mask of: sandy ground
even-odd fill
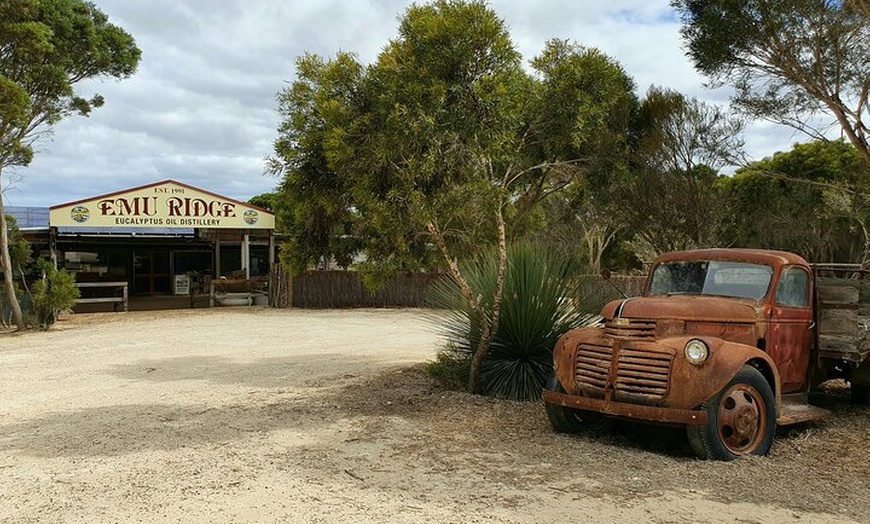
[[[568,436],[552,434],[540,405],[502,402],[439,389],[424,372],[421,364],[433,358],[440,342],[416,310],[316,311],[227,308],[220,309],[71,315],[50,331],[0,335],[0,522],[387,522],[478,523],[623,522],[691,523],[870,522],[870,462],[866,451],[853,461],[848,450],[867,450],[870,440],[863,422],[870,414],[845,408],[829,426],[782,434],[771,457],[722,463],[696,461],[681,448],[679,434],[628,430],[611,437]],[[846,454],[829,452],[834,440]]]

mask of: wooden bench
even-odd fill
[[[77,304],[102,303],[113,303],[113,308],[116,312],[119,304],[123,307],[123,311],[128,312],[128,283],[125,281],[119,281],[115,282],[85,282],[75,283],[76,288],[96,288],[121,289],[121,295],[79,298],[77,300]]]

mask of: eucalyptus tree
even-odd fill
[[[866,192],[854,191],[848,188],[860,187],[866,169],[858,152],[850,143],[839,141],[819,141],[794,145],[792,149],[750,164],[731,177],[721,180],[723,189],[728,193],[732,211],[728,234],[737,245],[796,251],[813,262],[839,261],[859,262],[867,256],[866,244],[870,239],[870,211],[867,204]]]
[[[108,17],[92,3],[80,0],[0,0],[0,172],[11,166],[27,166],[33,157],[33,145],[64,117],[76,114],[85,116],[105,102],[100,95],[85,98],[75,91],[76,84],[87,79],[104,77],[125,78],[135,73],[141,53],[130,35],[108,21]],[[0,264],[3,268],[5,292],[12,307],[13,320],[20,330],[26,326],[15,295],[8,243],[8,233],[2,201],[0,197]]]
[[[632,202],[622,210],[634,237],[633,246],[640,257],[650,258],[663,252],[721,244],[721,226],[728,213],[717,184],[719,169],[734,162],[742,153],[743,142],[742,137],[743,121],[718,106],[687,97],[672,90],[652,87],[642,102],[636,130],[638,136],[633,156],[633,175],[630,181],[615,189],[624,202]]]
[[[547,205],[549,223],[544,238],[571,245],[580,245],[592,273],[600,272],[603,254],[613,243],[625,225],[618,193],[613,189],[626,181],[629,175],[630,153],[634,146],[634,129],[638,108],[634,82],[619,63],[598,50],[562,40],[550,40],[540,55],[531,61],[542,85],[542,95],[538,100],[540,106],[536,111],[541,125],[536,136],[541,140],[531,146],[540,149],[544,157],[574,159],[570,167],[574,174]]]
[[[867,132],[867,120],[870,116],[870,27],[866,0],[829,1],[811,0],[671,0],[683,20],[682,33],[688,48],[688,54],[698,70],[709,77],[714,85],[730,85],[737,90],[733,101],[751,115],[764,117],[807,133],[818,139],[824,139],[824,132],[809,125],[811,115],[832,117],[866,163],[870,165],[870,137]]]
[[[272,201],[278,225],[288,241],[282,247],[282,260],[296,272],[324,259],[332,259],[342,266],[348,266],[358,250],[352,230],[355,215],[349,190],[351,177],[342,157],[343,142],[363,110],[362,87],[365,69],[351,53],[339,53],[329,61],[312,54],[306,54],[296,59],[296,80],[278,95],[278,110],[285,117],[278,129],[279,135],[274,144],[274,153],[268,162],[267,169],[282,178]]]
[[[281,202],[299,204],[286,222],[302,231],[318,231],[316,252],[305,254],[306,247],[296,244],[289,249],[301,250],[296,265],[312,261],[313,255],[337,252],[326,237],[342,236],[357,242],[370,267],[395,269],[419,267],[438,256],[456,284],[481,328],[469,375],[469,389],[476,392],[479,372],[498,327],[511,231],[518,231],[541,201],[582,177],[590,138],[604,129],[602,122],[610,116],[611,92],[595,83],[602,80],[591,70],[570,79],[571,62],[586,52],[572,44],[551,42],[534,64],[538,74],[527,74],[503,21],[483,1],[439,0],[409,7],[400,21],[397,37],[388,42],[374,63],[363,68],[352,55],[340,54],[330,61],[308,55],[298,61],[298,79],[279,95],[283,122],[269,170],[282,175]],[[497,270],[491,293],[480,293],[464,276],[456,260],[496,245]],[[618,97],[631,98],[631,82],[622,74]],[[590,59],[573,68],[607,61],[588,53]],[[279,202],[279,220],[287,212]],[[554,110],[556,96],[565,101]]]
[[[370,66],[362,86],[365,108],[340,145],[330,152],[349,174],[349,183],[369,264],[394,268],[420,259],[419,249],[435,248],[481,326],[481,338],[472,358],[468,389],[476,392],[479,372],[497,328],[507,265],[506,212],[519,197],[514,190],[540,173],[521,156],[521,129],[532,84],[521,68],[521,58],[510,39],[503,22],[484,2],[438,1],[431,4],[410,6],[400,22],[398,36],[387,44],[374,65]],[[493,295],[485,296],[475,290],[459,269],[457,258],[478,246],[494,242],[498,247],[498,269]]]

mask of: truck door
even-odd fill
[[[766,350],[777,365],[781,377],[782,393],[792,393],[801,391],[807,386],[807,375],[812,337],[813,321],[810,276],[805,268],[798,266],[789,266],[782,269],[771,309],[771,321],[766,340]]]

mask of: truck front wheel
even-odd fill
[[[701,406],[708,414],[708,423],[701,426],[688,426],[687,431],[690,444],[697,455],[703,459],[732,460],[744,455],[766,455],[772,446],[776,428],[775,401],[773,391],[764,376],[756,369],[745,364],[731,381],[716,395]]]
[[[597,413],[569,408],[563,406],[545,403],[546,412],[551,425],[556,432],[563,433],[577,433],[582,432],[603,433],[610,429],[613,421]],[[552,376],[548,383],[547,388],[552,391],[565,394],[566,392],[556,377]]]

